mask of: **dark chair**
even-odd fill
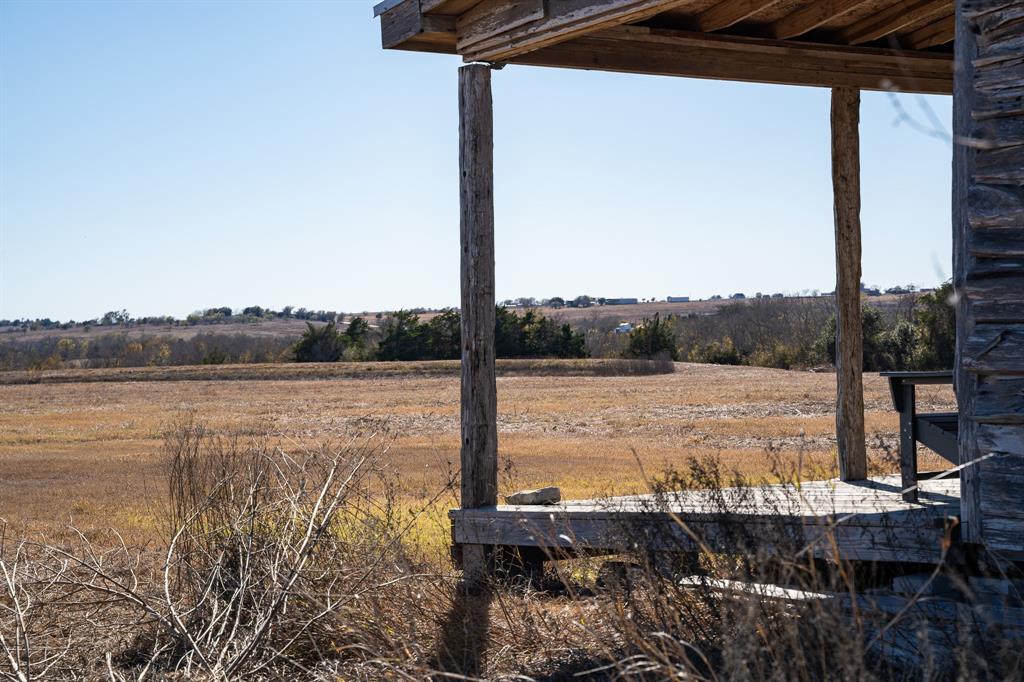
[[[955,465],[960,464],[957,444],[959,416],[957,412],[943,413],[916,413],[916,385],[953,384],[953,371],[932,371],[927,372],[882,372],[881,376],[888,378],[894,408],[900,415],[900,441],[899,446],[903,499],[909,502],[918,501],[917,480],[923,477],[918,475],[916,446],[918,441]]]

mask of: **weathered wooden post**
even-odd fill
[[[469,509],[497,503],[497,454],[495,348],[494,221],[493,194],[493,124],[491,86],[491,67],[474,64],[459,68],[460,151],[461,325],[461,506]],[[462,545],[463,573],[469,582],[479,582],[486,575],[488,559],[483,545]]]
[[[862,368],[863,356],[861,304],[860,300],[861,262],[859,127],[860,92],[856,88],[838,87],[831,90],[831,142],[836,258],[836,351],[837,385],[836,420],[840,478],[845,481],[867,478]]]
[[[961,537],[965,542],[977,544],[982,543],[981,482],[981,465],[976,436],[977,426],[973,418],[976,412],[977,376],[966,369],[964,361],[966,341],[974,330],[974,321],[966,288],[966,278],[969,272],[971,226],[968,200],[976,152],[970,141],[975,128],[971,118],[976,96],[974,85],[974,60],[978,57],[977,39],[967,21],[965,2],[957,0],[955,10],[955,60],[953,104],[952,224],[953,240],[953,283],[956,294],[956,357],[954,367],[954,384],[959,414],[958,439],[961,469]]]

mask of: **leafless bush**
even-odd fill
[[[188,418],[167,433],[165,444],[170,491],[165,540],[157,550],[127,547],[115,534],[111,543],[94,534],[77,533],[78,542],[61,547],[25,541],[0,553],[0,571],[5,578],[5,596],[0,601],[0,647],[9,669],[2,674],[13,680],[78,677],[91,668],[113,679],[136,679],[173,674],[206,679],[251,679],[307,676],[357,662],[386,671],[427,659],[430,638],[406,638],[409,628],[438,620],[431,607],[445,601],[426,597],[432,590],[422,566],[406,554],[403,539],[416,514],[399,513],[384,460],[389,441],[385,424],[371,424],[342,444],[281,448],[264,436],[221,436]]]

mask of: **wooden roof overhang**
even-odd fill
[[[457,54],[467,62],[505,63],[810,86],[842,87],[951,95],[953,86],[954,0],[385,0],[374,8],[380,18],[383,48]]]

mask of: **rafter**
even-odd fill
[[[485,0],[472,9],[473,21],[459,20],[457,28],[457,42],[466,47],[458,49],[465,61],[506,61],[516,56],[598,30],[645,19],[678,5],[686,0],[548,0],[544,3],[544,16],[540,18],[504,30],[491,19],[496,15],[509,12],[509,6],[521,4],[524,0]]]
[[[949,15],[907,34],[901,38],[901,42],[916,50],[924,49],[948,43],[953,41],[955,32],[955,15]]]
[[[850,44],[859,44],[876,40],[905,28],[915,23],[949,9],[952,4],[952,0],[917,0],[912,2],[899,2],[879,12],[872,14],[853,23],[839,32],[840,39]]]
[[[699,31],[706,32],[716,31],[730,26],[744,20],[757,13],[779,2],[781,0],[724,0],[698,14],[695,23]]]
[[[804,34],[865,4],[868,0],[827,0],[813,3],[778,20],[772,24],[770,31],[775,38],[782,39],[791,38]]]

